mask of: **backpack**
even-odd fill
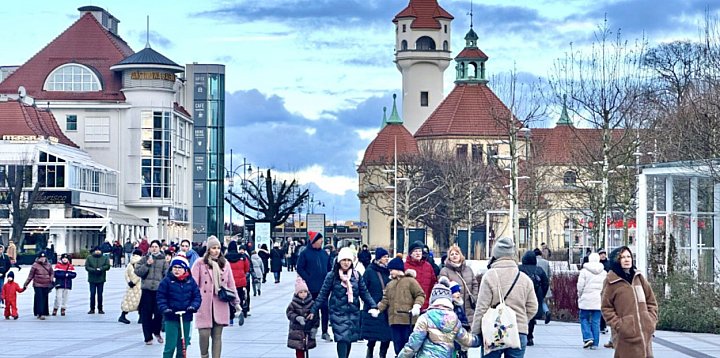
[[[498,291],[500,302],[496,307],[488,309],[482,318],[482,330],[484,353],[512,348],[521,349],[521,344],[518,327],[516,314],[513,309],[505,305],[504,301],[513,289],[520,275],[519,270],[510,288],[504,296],[500,291],[500,284],[498,284]],[[499,278],[497,271],[493,271],[498,279],[499,283]]]

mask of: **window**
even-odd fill
[[[422,91],[420,94],[420,104],[422,107],[426,107],[428,106],[429,98],[428,98],[429,96],[427,91]]]
[[[487,160],[488,164],[498,165],[497,164],[498,159],[494,157],[498,156],[498,146],[496,145],[488,145],[487,148]]]
[[[89,117],[85,119],[85,142],[110,142],[110,125],[108,117]]]
[[[77,131],[77,115],[67,115],[66,118],[66,130],[69,131]]]
[[[472,147],[472,160],[478,163],[482,163],[483,158],[482,157],[483,152],[482,151],[482,144],[473,144]]]
[[[448,32],[448,28],[446,24],[444,26],[444,33],[447,33]]]
[[[176,138],[176,146],[179,151],[184,153],[187,149],[186,137],[187,135],[186,123],[178,117],[176,117],[177,123],[178,128]]]
[[[402,32],[405,33],[406,31],[406,26],[408,25],[404,24],[402,26]]]
[[[431,38],[427,36],[421,36],[416,42],[416,50],[436,50],[436,48],[435,41]]]
[[[61,65],[61,66],[52,71],[45,81],[43,90],[48,91],[81,92],[88,92],[101,91],[102,87],[99,79],[95,72],[86,66],[74,63]]]
[[[169,198],[171,193],[170,191],[171,183],[170,177],[171,167],[171,159],[172,155],[171,148],[171,131],[170,112],[151,111],[141,112],[141,137],[142,141],[141,148],[141,197],[146,198]]]
[[[456,159],[461,160],[467,160],[468,150],[468,148],[467,144],[457,144],[456,147]]]
[[[566,186],[573,186],[576,184],[577,178],[577,174],[573,171],[567,171],[564,173],[563,180],[563,184]]]
[[[41,151],[39,157],[37,168],[37,177],[40,187],[53,188],[65,188],[65,164],[53,164],[56,163],[65,163],[64,159],[55,156]]]
[[[405,51],[406,50],[408,49],[408,44],[406,40],[403,40],[401,43],[401,50]]]
[[[449,46],[448,41],[444,41],[443,44],[443,50],[445,51],[449,51]]]

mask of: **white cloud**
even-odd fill
[[[378,129],[376,128],[372,128],[374,129],[356,129],[355,132],[361,140],[365,140],[370,141],[374,139],[377,135],[378,133]]]
[[[317,129],[315,128],[309,127],[304,129],[305,133],[311,136],[315,134],[317,131]]]
[[[293,173],[289,172],[273,171],[273,174],[279,178],[288,180],[297,179],[300,185],[306,185],[312,183],[325,192],[335,195],[344,195],[349,191],[358,191],[358,183],[356,177],[338,176],[328,176],[324,175],[324,168],[317,164],[313,165],[305,168]]]

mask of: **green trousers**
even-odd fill
[[[175,357],[182,358],[182,351],[183,349],[180,331],[180,321],[173,321],[167,320],[164,322],[165,332],[165,344],[163,354],[163,358],[172,358],[175,351]],[[189,343],[192,321],[187,321],[183,320],[183,328],[186,347]]]

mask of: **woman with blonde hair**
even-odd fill
[[[220,241],[214,236],[210,236],[207,241],[206,250],[203,257],[197,261],[191,269],[192,277],[199,286],[202,302],[196,316],[195,324],[199,332],[200,347],[201,357],[205,358],[209,357],[209,345],[212,338],[212,357],[217,358],[221,357],[223,327],[229,325],[230,317],[230,305],[234,306],[237,312],[240,312],[239,299],[236,294],[232,302],[226,302],[220,299],[219,293],[223,288],[235,293],[235,283],[229,264],[222,253]]]
[[[472,324],[477,297],[476,296],[480,285],[475,274],[470,267],[466,264],[464,255],[461,250],[456,244],[449,248],[445,265],[441,270],[439,276],[445,276],[451,281],[459,283],[461,287],[461,295],[463,301],[466,314],[470,325]]]

